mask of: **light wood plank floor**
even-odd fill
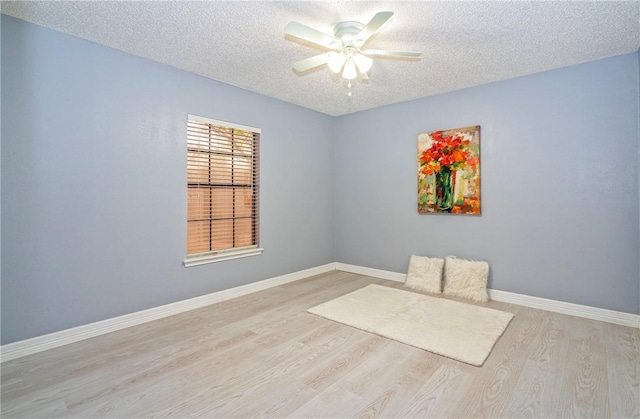
[[[306,309],[372,283],[400,288],[403,284],[337,271],[302,280],[221,303],[4,363],[1,367],[1,413],[3,418],[34,417],[293,417],[521,417],[544,418],[561,417],[640,418],[640,330],[492,301],[487,306],[515,313],[515,317],[481,369],[323,319],[306,313]]]

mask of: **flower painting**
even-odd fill
[[[469,127],[418,134],[418,213],[449,213],[479,215],[481,210],[480,203],[480,126]]]

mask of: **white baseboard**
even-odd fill
[[[229,289],[149,309],[112,318],[20,341],[0,346],[0,363],[43,351],[144,323],[192,310],[273,287],[335,270],[335,262],[324,265],[268,279]]]
[[[365,267],[347,264],[336,262],[336,270],[339,270],[356,274],[394,281],[400,282],[404,282],[406,278],[406,274],[394,272]]]
[[[637,328],[640,328],[640,315],[616,311],[594,307],[547,299],[502,291],[489,289],[489,295],[492,300],[524,306],[564,314]],[[405,281],[406,275],[400,273],[369,268],[341,263],[336,263],[336,269],[348,272],[394,281],[401,282]]]
[[[514,304],[569,315],[595,320],[636,328],[640,328],[640,315],[622,312],[595,307],[582,305],[537,297],[490,289],[488,294],[492,300]]]
[[[206,306],[316,275],[337,270],[399,282],[405,282],[406,274],[335,262],[233,288],[121,316],[4,345],[0,346],[0,363],[101,335]],[[519,305],[636,328],[640,328],[640,315],[552,300],[490,289],[489,294],[491,299],[498,301]]]

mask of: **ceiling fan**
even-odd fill
[[[338,22],[333,28],[334,36],[328,35],[298,22],[291,22],[286,25],[284,33],[318,45],[330,50],[330,51],[298,61],[293,63],[293,69],[300,73],[325,64],[336,74],[341,73],[343,78],[350,80],[357,78],[368,79],[367,73],[371,68],[373,61],[370,56],[380,56],[406,58],[419,58],[422,53],[414,52],[362,49],[369,39],[393,16],[393,12],[386,11],[377,13],[366,25],[353,21]]]

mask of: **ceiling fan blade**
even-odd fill
[[[369,80],[368,74],[366,73],[359,73],[358,75],[358,79],[365,80]]]
[[[367,40],[377,32],[381,26],[387,22],[393,15],[393,12],[379,12],[373,17],[356,38],[356,40],[360,46],[364,44]]]
[[[302,39],[315,44],[323,46],[330,49],[335,49],[339,47],[339,43],[333,37],[316,30],[298,22],[290,22],[285,27],[285,33],[292,36]]]
[[[403,58],[419,58],[422,54],[418,52],[394,51],[386,50],[365,50],[360,52],[365,55],[378,56],[400,57]]]
[[[328,63],[330,54],[329,52],[310,57],[293,63],[292,68],[298,72],[304,72],[311,69]]]

